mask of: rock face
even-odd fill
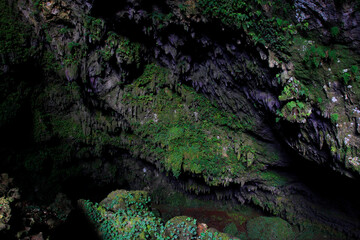
[[[295,16],[298,21],[308,21],[311,29],[314,29],[319,32],[321,36],[326,38],[325,42],[329,42],[334,38],[352,46],[354,50],[358,52],[360,42],[360,28],[359,24],[360,16],[358,2],[354,1],[341,2],[337,1],[315,1],[299,0],[294,3],[296,14]]]
[[[85,171],[100,182],[116,182],[119,161],[108,161],[110,157],[127,155],[144,160],[178,178],[187,177],[197,180],[192,184],[185,184],[184,189],[194,193],[226,192],[240,203],[253,203],[294,223],[301,223],[305,219],[311,219],[336,228],[354,236],[360,236],[357,206],[350,205],[345,214],[332,203],[327,212],[320,207],[326,201],[299,179],[307,174],[305,167],[295,177],[287,171],[295,166],[310,166],[308,161],[349,178],[353,187],[359,182],[360,160],[358,155],[360,126],[359,94],[359,3],[355,1],[283,1],[283,8],[252,0],[247,8],[242,1],[236,6],[226,1],[180,1],[170,0],[153,3],[131,0],[119,3],[78,0],[24,1],[10,1],[22,19],[32,30],[28,41],[18,45],[32,49],[28,54],[40,71],[41,81],[21,81],[16,87],[11,82],[21,66],[10,49],[1,49],[2,71],[8,91],[1,94],[3,114],[0,127],[11,126],[12,119],[21,119],[16,112],[26,112],[21,108],[29,99],[32,124],[29,136],[34,147],[26,150],[22,156],[25,170],[40,173],[50,170],[46,177],[59,182]]]

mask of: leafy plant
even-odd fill
[[[291,78],[287,83],[284,88],[280,96],[278,97],[280,101],[284,101],[303,98],[304,99],[308,97],[309,90],[301,82],[294,78]]]
[[[91,16],[86,16],[84,22],[84,27],[86,30],[86,31],[85,35],[89,37],[89,42],[96,42],[100,41],[103,34],[105,22],[101,19],[99,18],[95,18]]]
[[[335,51],[323,46],[311,45],[311,46],[307,48],[304,59],[304,62],[310,67],[314,67],[318,68],[319,67],[324,63],[328,63],[336,61],[336,53]]]
[[[344,69],[342,72],[342,78],[344,82],[345,85],[347,85],[351,82],[359,82],[360,80],[359,67],[355,65],[351,66],[350,71],[348,70],[350,69]]]

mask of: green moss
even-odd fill
[[[288,179],[283,175],[277,172],[269,170],[262,172],[259,174],[260,178],[268,182],[266,183],[272,186],[279,187],[286,185],[288,183]]]
[[[149,208],[150,197],[149,199],[148,194],[148,193],[144,191],[131,191],[131,192],[124,190],[117,190],[112,192],[105,198],[105,199],[100,202],[101,205],[108,210],[114,212],[118,211],[119,209],[123,209],[128,208],[135,209],[140,205],[145,208]]]
[[[258,217],[248,221],[247,225],[248,235],[249,239],[258,240],[289,240],[294,239],[295,235],[289,223],[288,223],[280,218],[276,217]]]
[[[337,58],[336,53],[336,51],[329,48],[330,47],[326,47],[319,45],[310,45],[306,50],[304,59],[304,63],[307,64],[309,68],[315,67],[317,68],[326,63],[336,62]]]
[[[137,108],[140,113],[144,109],[152,109],[147,114],[140,117],[141,125],[138,118],[130,119],[134,132],[145,142],[140,146],[133,147],[133,151],[147,152],[161,161],[167,170],[172,172],[177,177],[184,171],[202,175],[206,181],[215,185],[220,183],[222,179],[229,176],[233,177],[240,176],[249,166],[256,168],[256,154],[260,148],[251,137],[238,133],[252,127],[247,121],[227,112],[220,110],[218,106],[196,92],[191,88],[181,85],[177,87],[176,91],[172,91],[168,83],[168,74],[166,70],[152,64],[146,67],[144,73],[133,83],[125,88],[125,93],[122,102]]]

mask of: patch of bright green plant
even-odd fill
[[[305,123],[307,116],[308,118],[311,114],[311,106],[307,103],[305,103],[297,100],[295,101],[291,101],[286,104],[281,110],[281,112],[278,112],[278,117],[284,118],[288,121],[292,122]]]
[[[288,82],[285,86],[279,98],[280,101],[285,101],[294,99],[307,98],[309,93],[309,92],[305,85],[304,85],[299,81],[298,80],[293,78],[293,80]]]
[[[333,123],[337,123],[339,116],[337,113],[333,113],[335,114],[331,114],[331,122]]]

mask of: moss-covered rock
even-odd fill
[[[110,211],[115,212],[121,209],[131,208],[134,204],[136,206],[141,205],[146,208],[150,206],[149,205],[150,200],[146,191],[131,191],[121,190],[118,190],[111,192],[105,199],[100,202],[100,206],[101,205]]]
[[[294,239],[295,235],[290,224],[284,220],[280,218],[276,217],[258,217],[248,221],[247,224],[248,235],[249,239],[254,240],[290,240]]]

